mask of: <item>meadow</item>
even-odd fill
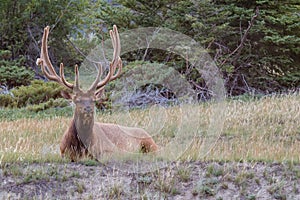
[[[164,108],[157,106],[142,110],[134,110],[126,112],[116,112],[104,113],[98,112],[96,121],[116,123],[124,125],[141,127],[145,129],[151,134],[162,149],[161,159],[171,160],[178,159],[228,161],[262,161],[291,162],[300,163],[300,96],[296,94],[277,96],[268,96],[258,99],[246,99],[228,100],[216,109],[216,103],[205,103],[194,105],[186,105]],[[13,162],[64,162],[60,157],[59,144],[61,137],[68,125],[72,115],[72,107],[58,112],[54,110],[35,114],[25,109],[13,110],[0,109],[0,163]],[[223,118],[215,120],[216,116]],[[216,134],[210,132],[215,130]],[[175,152],[173,157],[169,156]]]
[[[124,125],[141,127],[147,130],[153,137],[160,147],[160,151],[153,155],[134,154],[116,155],[113,159],[104,157],[98,161],[87,159],[74,163],[60,157],[59,143],[63,133],[67,127],[72,116],[72,108],[54,109],[36,113],[25,108],[19,109],[0,109],[0,199],[200,199],[300,199],[300,153],[300,97],[298,93],[289,95],[266,96],[261,98],[242,98],[227,100],[223,102],[208,102],[195,105],[184,105],[165,108],[158,106],[153,106],[147,109],[125,111],[97,112],[97,121],[116,123]]]

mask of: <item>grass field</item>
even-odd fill
[[[161,159],[175,159],[181,156],[182,159],[194,159],[228,161],[263,161],[292,162],[299,163],[300,159],[300,95],[288,95],[265,97],[258,100],[229,100],[217,108],[216,103],[207,103],[196,105],[186,105],[178,107],[163,108],[155,106],[145,110],[135,110],[128,112],[98,113],[96,121],[116,123],[129,126],[135,126],[145,128],[162,148]],[[0,163],[25,161],[23,162],[65,162],[59,156],[59,143],[63,133],[69,123],[71,116],[72,109],[64,111],[32,114],[24,110],[0,110]],[[214,120],[218,114],[222,119]],[[210,133],[215,128],[217,133]]]
[[[118,155],[113,159],[102,158],[99,162],[88,159],[75,163],[61,158],[59,154],[59,143],[63,133],[67,127],[72,115],[72,108],[48,110],[46,112],[34,113],[26,109],[10,110],[0,110],[0,199],[221,199],[300,199],[300,95],[288,95],[265,97],[259,99],[231,100],[220,103],[204,103],[196,105],[185,105],[167,108],[155,106],[144,110],[134,110],[126,112],[98,113],[97,120],[144,128],[151,134],[161,149],[157,154],[148,156],[138,154]]]

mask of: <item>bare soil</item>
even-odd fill
[[[0,169],[0,199],[300,199],[300,165],[288,163],[282,164],[275,163],[251,162],[244,163],[238,162],[163,162],[149,170],[149,163],[145,162],[138,163],[133,161],[113,162],[113,161],[103,164],[93,161],[86,161],[78,163],[37,163],[5,164]],[[142,168],[148,169],[143,171]]]

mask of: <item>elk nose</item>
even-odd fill
[[[93,111],[92,107],[88,106],[89,107],[85,107],[84,110],[85,112],[90,113]]]

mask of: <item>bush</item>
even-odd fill
[[[11,52],[7,50],[0,50],[0,83],[5,85],[9,87],[7,88],[12,88],[17,86],[26,85],[30,84],[34,77],[34,73],[32,71],[28,70],[23,66],[24,62],[25,59],[22,57],[18,59],[14,60],[10,60],[8,59],[10,56]]]
[[[13,105],[14,100],[12,96],[8,94],[0,94],[0,107],[11,107],[11,105]]]
[[[27,86],[21,86],[17,88],[15,88],[11,90],[12,96],[8,94],[4,94],[0,95],[0,107],[18,107],[18,108],[27,106],[28,105],[34,105],[44,103],[50,100],[51,99],[55,99],[62,98],[61,93],[61,91],[66,90],[66,89],[55,82],[44,82],[40,80],[35,80],[31,82],[31,85]]]
[[[17,86],[26,85],[28,85],[33,78],[34,76],[32,72],[28,70],[24,67],[14,66],[2,66],[4,65],[0,66],[0,82],[6,85],[10,88]]]
[[[44,103],[43,103],[36,105],[30,105],[27,107],[25,108],[30,111],[37,112],[46,110],[50,108],[60,108],[67,107],[69,105],[69,101],[65,99],[62,98],[54,99],[51,98],[50,100]]]
[[[61,91],[65,90],[64,87],[60,86],[58,83],[54,82],[44,82],[39,80],[35,80],[31,82],[31,85],[27,86],[22,86],[12,91],[16,103],[16,107],[23,107],[27,105],[38,104],[49,101],[52,97],[54,99],[61,98]]]

